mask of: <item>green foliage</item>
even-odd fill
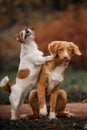
[[[71,67],[69,68],[65,71],[64,80],[63,85],[62,83],[63,88],[66,88],[64,89],[69,88],[70,88],[70,86],[78,85],[78,86],[82,88],[86,88],[87,84],[87,71],[85,70],[80,70],[72,69]]]
[[[67,89],[68,99],[69,102],[72,102],[75,101],[73,102],[84,101],[82,100],[87,99],[87,88],[85,90],[86,85],[85,87],[84,85],[84,88],[81,87],[77,85],[71,85],[73,86],[69,86],[71,87]]]
[[[81,70],[77,71],[79,70],[73,70],[72,68],[68,68],[68,69],[65,74],[64,79],[64,81],[62,85],[62,88],[67,92],[68,96],[68,100],[71,101],[81,101],[85,99],[87,99],[87,77],[86,79],[87,75],[87,71]]]
[[[0,88],[0,104],[9,104],[10,103],[9,100],[9,93],[8,93],[2,88]],[[3,74],[3,71],[0,75],[0,80],[6,76],[7,74],[9,78],[10,80],[10,82],[11,84],[14,79],[16,74],[16,71],[10,72],[12,71],[7,71],[9,72],[4,72]]]
[[[9,100],[9,94],[2,88],[0,88],[0,104],[9,104],[10,103]]]

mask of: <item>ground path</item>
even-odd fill
[[[66,110],[71,112],[75,114],[77,118],[78,117],[86,117],[87,115],[87,103],[79,102],[81,103],[68,103],[66,107]],[[6,119],[10,119],[10,110],[11,106],[9,105],[0,105],[0,118]],[[30,105],[26,104],[25,104],[23,105],[22,105],[18,111],[18,116],[20,116],[22,114],[29,113],[31,116],[32,112]]]

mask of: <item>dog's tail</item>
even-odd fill
[[[11,88],[9,84],[9,80],[8,76],[6,76],[1,80],[0,85],[0,87],[3,87],[9,94],[11,92]]]

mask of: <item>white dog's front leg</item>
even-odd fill
[[[43,57],[45,58],[45,61],[49,61],[53,60],[54,56],[53,58],[53,55],[51,55]]]
[[[43,57],[39,57],[35,63],[37,65],[41,65],[48,61],[52,61],[53,60],[53,56],[51,55]]]
[[[46,116],[47,114],[47,110],[46,103],[40,110],[39,114],[41,115],[39,116]]]

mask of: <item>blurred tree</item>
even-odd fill
[[[52,8],[55,10],[63,10],[67,9],[69,1],[69,0],[64,1],[66,0],[53,0],[55,1],[52,0]]]
[[[20,30],[20,27],[18,26],[25,26],[34,24],[35,26],[40,25],[39,27],[37,33],[41,43],[44,43],[43,45],[41,44],[41,49],[42,47],[46,54],[47,48],[47,43],[49,43],[49,41],[56,39],[67,40],[72,41],[70,40],[77,42],[75,43],[80,43],[79,46],[80,46],[84,53],[82,60],[84,60],[83,64],[80,65],[81,66],[87,68],[87,62],[86,58],[87,54],[87,50],[82,49],[84,46],[86,49],[87,47],[87,46],[85,47],[85,43],[87,45],[86,39],[87,39],[87,20],[86,15],[87,17],[86,9],[80,8],[81,7],[85,5],[87,5],[87,0],[14,0],[16,1],[8,0],[0,0],[0,32],[4,34],[1,35],[0,33],[0,46],[2,43],[3,47],[4,48],[0,47],[0,68],[5,68],[4,65],[6,64],[10,64],[7,66],[12,66],[12,70],[15,66],[12,61],[13,66],[9,61],[9,59],[14,60],[15,63],[17,63],[17,59],[18,55],[13,55],[13,58],[12,56],[13,52],[16,52],[18,54],[17,50],[18,49],[13,46],[13,50],[11,55],[10,52],[10,51],[6,48],[8,47],[3,45],[6,45],[7,41],[6,43],[4,42],[5,38],[5,36],[9,35],[8,29],[12,27],[13,27],[14,23],[16,23],[15,26],[18,24],[17,29]],[[80,62],[81,63],[83,62],[74,59],[75,62],[72,62],[73,66],[77,66],[78,67]],[[49,15],[48,16],[47,13],[55,11],[57,12],[51,13],[51,15]],[[58,13],[59,10],[65,10],[64,12]],[[3,32],[5,28],[7,32],[6,33],[5,35],[4,32]],[[11,41],[10,39],[11,44],[13,43],[12,39]],[[46,16],[47,14],[47,16],[44,20],[44,16]],[[15,32],[18,30],[14,31],[14,29],[13,28],[13,32]],[[7,53],[7,49],[8,50],[8,55],[5,53]],[[10,58],[4,58],[4,57],[8,57],[7,56]],[[6,39],[7,39],[10,37],[8,36]],[[41,26],[40,23],[40,22],[41,20]],[[77,65],[74,64],[78,63],[77,64]],[[87,6],[85,6],[86,7],[87,9]],[[46,19],[46,18],[47,18],[47,22]],[[46,27],[46,31],[45,29]],[[1,39],[2,37],[2,41]]]

